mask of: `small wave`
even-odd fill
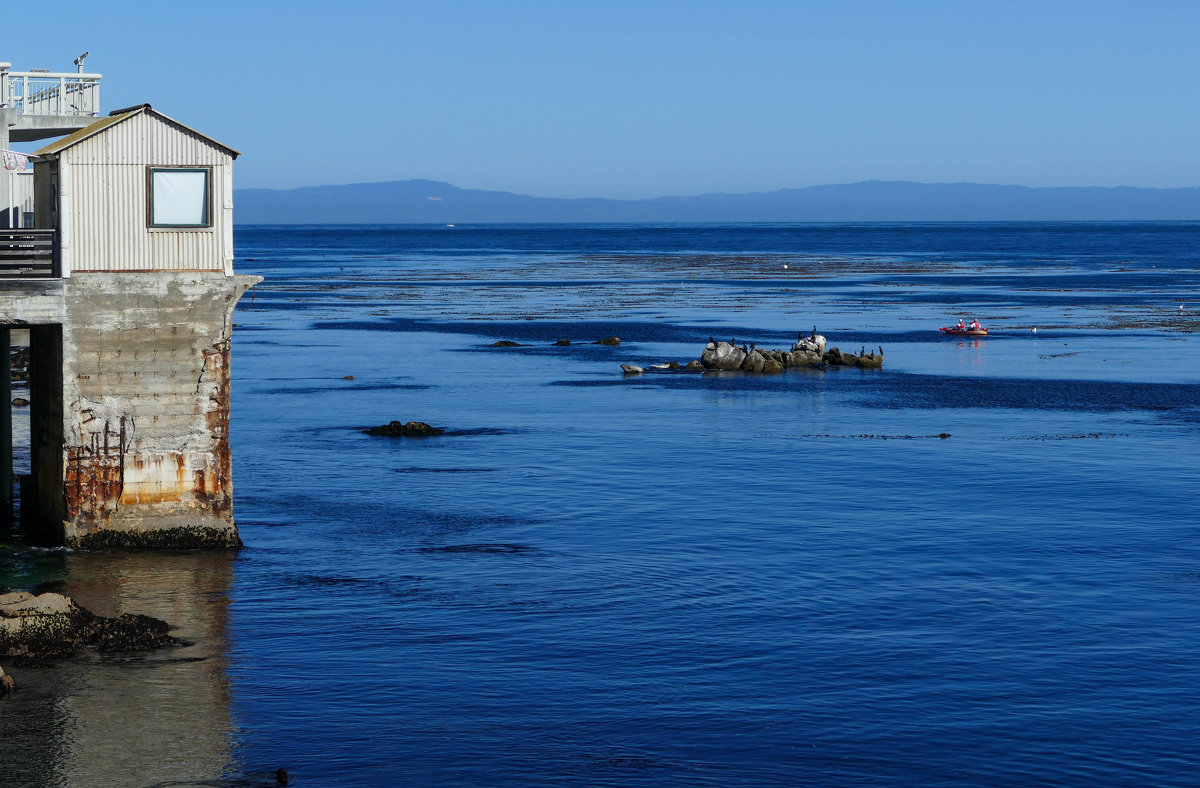
[[[457,554],[461,553],[472,554],[498,554],[507,555],[526,554],[536,552],[536,549],[529,546],[510,543],[479,543],[473,544],[434,546],[418,548],[418,552],[435,554],[440,553]]]
[[[419,467],[396,468],[395,473],[485,473],[494,472],[498,469],[492,468],[441,468]]]

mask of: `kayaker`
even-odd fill
[[[969,330],[981,330],[981,326],[977,319],[973,319],[973,320],[969,326]]]
[[[962,318],[960,316],[958,323],[956,327],[959,330],[966,330],[966,326]]]

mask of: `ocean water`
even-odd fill
[[[168,620],[193,646],[154,654],[98,655],[7,668],[21,689],[0,705],[0,785],[273,785],[278,767],[306,786],[865,786],[1194,785],[1200,762],[1200,469],[1200,223],[676,226],[239,227],[237,270],[267,277],[237,307],[233,360],[235,512],[246,548],[234,554],[77,553],[31,549],[15,534],[0,551],[0,586],[64,590],[98,613],[145,612]],[[618,366],[696,359],[710,336],[782,349],[814,327],[844,351],[883,347],[884,369],[797,370],[774,376],[653,372],[626,378]],[[448,430],[436,439],[388,439],[361,432],[394,419],[424,421]],[[944,339],[936,329],[964,316],[994,328],[985,340]],[[619,348],[590,343],[618,335]]]

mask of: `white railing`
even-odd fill
[[[0,107],[15,107],[19,114],[45,116],[96,116],[100,113],[99,94],[100,74],[64,73],[42,71],[14,72],[0,67]]]

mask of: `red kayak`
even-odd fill
[[[988,335],[988,329],[982,327],[977,329],[967,328],[960,328],[954,326],[950,327],[941,327],[940,329],[945,335],[958,336],[981,337]]]

